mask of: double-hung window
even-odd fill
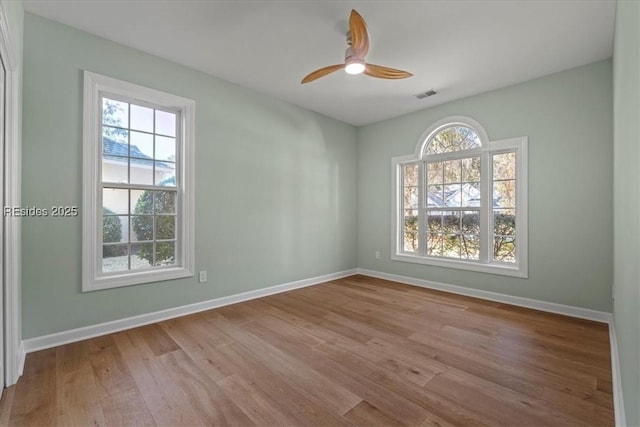
[[[85,71],[84,102],[84,134],[83,157],[84,162],[83,215],[83,290],[88,291],[193,276],[193,148],[194,102],[184,98]]]
[[[394,158],[392,162],[393,172],[393,214],[392,259],[396,260],[527,278],[527,138],[523,137],[491,142],[480,124],[467,117],[451,117],[436,123],[423,134],[414,155]]]

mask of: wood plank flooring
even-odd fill
[[[166,425],[265,426],[502,426],[614,426],[608,325],[429,290],[363,276],[351,277],[29,354],[23,375],[16,385],[6,390],[0,403],[0,421],[3,425],[126,426]]]

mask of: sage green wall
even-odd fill
[[[640,3],[633,1],[619,1],[617,5],[614,50],[614,274],[614,316],[621,371],[627,426],[640,426],[640,271],[639,265],[640,255],[640,39]]]
[[[610,59],[600,62],[446,104],[364,127],[358,128],[358,266],[362,268],[545,301],[611,312],[612,252],[612,65]],[[529,136],[529,280],[422,265],[390,260],[391,157],[414,153],[418,138],[432,123],[451,115],[464,115],[479,121],[493,140],[524,136]],[[375,259],[375,250],[381,251],[381,259]]]
[[[82,171],[82,101],[83,69],[173,93],[196,100],[196,270],[208,270],[208,283],[200,284],[193,278],[81,294],[81,218],[25,218],[23,222],[23,338],[28,338],[335,272],[356,268],[356,128],[147,54],[27,13],[25,17],[24,59],[23,206],[81,205]]]

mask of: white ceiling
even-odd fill
[[[611,57],[614,31],[615,1],[536,0],[518,1],[447,0],[435,1],[316,1],[270,0],[252,1],[52,0],[42,1],[28,0],[24,2],[27,11],[179,63],[354,125],[368,124],[453,100]],[[411,71],[415,76],[404,80],[380,80],[363,75],[351,76],[340,71],[306,85],[299,84],[302,77],[317,68],[343,62],[349,13],[352,8],[357,9],[367,22],[371,40],[368,62]],[[430,89],[438,91],[436,96],[420,100],[412,96]]]

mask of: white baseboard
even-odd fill
[[[498,302],[548,312],[605,323],[610,323],[614,319],[611,313],[566,305],[542,301],[528,298],[514,296],[449,284],[414,278],[359,268],[356,272],[359,274],[426,288]]]
[[[24,341],[21,341],[19,345],[17,358],[18,356],[18,370],[17,374],[18,378],[23,374],[26,356]],[[17,377],[16,380],[17,382]]]
[[[224,306],[305,287],[345,277],[356,274],[356,269],[344,271],[306,279],[223,297],[135,316],[46,335],[23,340],[23,354],[83,340],[170,319]],[[22,364],[24,366],[24,356]]]
[[[626,427],[626,415],[624,411],[624,406],[622,386],[618,349],[617,338],[614,321],[612,320],[609,324],[609,331],[611,355],[612,382],[614,406],[615,420],[615,427]]]

